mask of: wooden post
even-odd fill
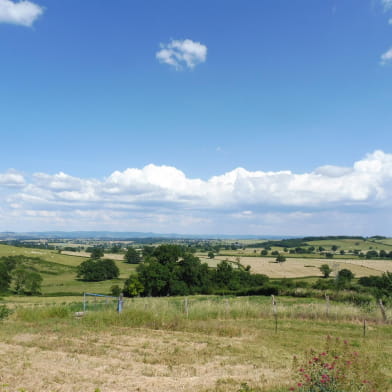
[[[366,335],[366,319],[364,319],[363,322],[363,336],[365,339]]]
[[[122,312],[123,306],[123,295],[122,292],[118,298],[117,312],[120,313]]]
[[[86,293],[84,293],[83,296],[83,312],[86,312]]]
[[[274,295],[271,295],[272,299],[272,303],[274,316],[275,322],[275,333],[277,333],[278,327],[278,320],[277,307],[277,303],[276,303]]]
[[[189,315],[188,299],[187,296],[184,300],[184,309],[187,319]]]
[[[386,323],[387,319],[385,308],[381,299],[379,299],[379,305],[383,319],[384,323],[385,321]]]
[[[328,319],[329,315],[330,301],[330,300],[329,296],[326,294],[325,293],[326,305],[326,316]]]

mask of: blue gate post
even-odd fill
[[[120,313],[122,312],[123,304],[123,294],[120,294],[120,296],[118,298],[117,312]]]

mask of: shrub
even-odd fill
[[[0,305],[0,321],[6,318],[11,314],[11,310],[4,305]]]
[[[354,350],[346,340],[342,340],[338,338],[334,339],[328,336],[325,349],[321,352],[312,349],[305,353],[305,358],[300,362],[295,356],[294,361],[294,369],[296,376],[296,386],[291,387],[289,391],[308,392],[340,392],[345,391],[356,392],[387,391],[388,387],[385,376],[380,371],[377,363],[372,362],[367,355],[361,354]]]
[[[281,262],[285,262],[286,260],[286,258],[282,255],[278,255],[277,259],[276,257],[276,262],[281,263]]]
[[[319,266],[319,269],[322,273],[324,277],[324,278],[328,278],[332,272],[332,270],[328,264],[323,264],[323,266],[322,264],[320,268]]]
[[[111,295],[117,297],[119,297],[122,291],[119,285],[112,285],[110,291],[111,289]]]

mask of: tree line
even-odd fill
[[[128,296],[140,295],[151,296],[206,294],[229,292],[241,289],[261,286],[269,281],[267,276],[260,274],[250,274],[250,267],[245,267],[241,265],[234,265],[227,261],[221,261],[216,268],[210,268],[207,263],[202,263],[199,258],[188,252],[182,246],[166,244],[152,249],[150,254],[144,256],[144,261],[138,264],[136,269],[137,275],[129,278],[125,283],[124,290],[124,294]]]

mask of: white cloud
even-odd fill
[[[25,180],[22,174],[19,173],[13,170],[9,170],[8,172],[4,173],[0,173],[0,186],[5,186],[9,187],[22,186],[25,184]]]
[[[388,63],[392,61],[392,48],[391,48],[381,56],[381,63],[382,65],[386,65]]]
[[[32,2],[26,0],[24,1],[15,2],[10,0],[0,0],[0,23],[8,23],[20,25],[29,27],[33,25],[37,18],[42,15],[44,11],[43,7],[40,6]]]
[[[27,180],[22,175],[13,171],[0,175],[0,183],[7,185],[6,196],[0,202],[3,222],[24,222],[25,218],[40,225],[37,230],[50,226],[63,227],[68,230],[94,227],[99,229],[172,232],[181,231],[210,233],[217,232],[255,233],[260,230],[270,234],[281,233],[290,234],[286,227],[294,231],[297,223],[297,229],[311,234],[316,226],[322,233],[323,222],[328,222],[329,227],[336,225],[335,234],[343,227],[357,233],[357,225],[360,220],[362,231],[388,223],[379,217],[392,213],[392,155],[381,151],[375,151],[348,167],[325,165],[307,173],[294,173],[288,170],[275,172],[251,171],[241,168],[206,179],[190,178],[176,167],[148,165],[141,169],[133,168],[114,172],[108,177],[100,180],[74,177],[61,172],[57,174],[36,173]],[[339,220],[339,216],[344,217],[344,227]],[[21,189],[14,189],[9,185],[19,185]],[[7,226],[0,230],[17,229]]]
[[[388,23],[392,25],[392,19],[391,17],[388,21]]]
[[[170,65],[174,67],[178,70],[183,68],[184,66],[193,69],[197,65],[206,61],[207,55],[207,47],[199,42],[195,42],[189,39],[183,40],[173,40],[167,44],[160,44],[161,49],[156,53],[156,58],[162,63]]]

